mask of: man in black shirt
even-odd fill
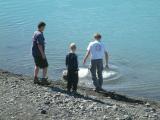
[[[75,43],[71,43],[70,48],[70,52],[66,57],[66,64],[68,72],[67,73],[67,79],[68,83],[67,84],[67,88],[68,92],[70,92],[72,87],[73,91],[73,92],[77,92],[78,78],[78,61],[76,53],[75,55],[76,47]]]

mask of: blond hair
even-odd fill
[[[71,51],[72,50],[76,49],[76,44],[75,43],[71,43],[70,46]]]

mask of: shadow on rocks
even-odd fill
[[[102,101],[98,100],[94,98],[92,98],[88,96],[83,95],[79,93],[73,94],[75,93],[70,92],[72,93],[69,93],[65,90],[57,87],[52,87],[51,90],[55,92],[59,92],[64,94],[68,94],[69,96],[73,96],[75,98],[80,98],[85,100],[89,100],[95,102],[103,104],[106,104]]]

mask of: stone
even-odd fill
[[[145,112],[150,112],[151,110],[147,108],[148,109],[144,109]]]
[[[147,116],[150,118],[155,118],[155,116],[151,115]]]
[[[156,109],[152,108],[150,109],[154,112],[156,112]]]
[[[59,93],[56,94],[52,97],[56,98],[61,96],[61,94]]]
[[[117,111],[118,109],[117,105],[115,105],[112,107],[114,111]]]
[[[110,120],[110,117],[106,116],[105,114],[103,117],[104,120]]]
[[[159,115],[156,113],[154,113],[153,116],[157,117]]]
[[[50,103],[50,101],[48,101],[44,102],[45,105],[49,105]]]
[[[40,98],[41,96],[41,94],[38,94],[37,97]]]
[[[117,117],[116,120],[132,120],[131,116],[127,115],[122,116],[124,117]]]
[[[97,110],[99,108],[96,106],[95,105],[94,110]]]
[[[44,98],[46,98],[50,96],[50,93],[49,92],[45,92]]]
[[[15,117],[13,116],[11,116],[11,119],[15,119]]]
[[[146,113],[142,116],[144,117],[148,117],[148,113]]]
[[[135,108],[135,105],[130,105],[130,107]]]
[[[124,120],[132,120],[131,116],[127,115],[124,115]]]
[[[9,102],[13,102],[14,100],[14,98],[10,98]]]
[[[45,110],[41,110],[41,114],[47,114],[47,111]]]
[[[121,118],[117,117],[116,120],[121,120]]]
[[[150,107],[150,104],[147,102],[145,105],[148,107]]]
[[[112,108],[112,106],[107,105],[106,108],[108,109]]]

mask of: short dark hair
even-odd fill
[[[41,22],[38,24],[38,28],[45,27],[46,25],[46,23],[45,22]]]
[[[94,36],[95,39],[101,39],[102,36],[98,33],[95,33]]]

